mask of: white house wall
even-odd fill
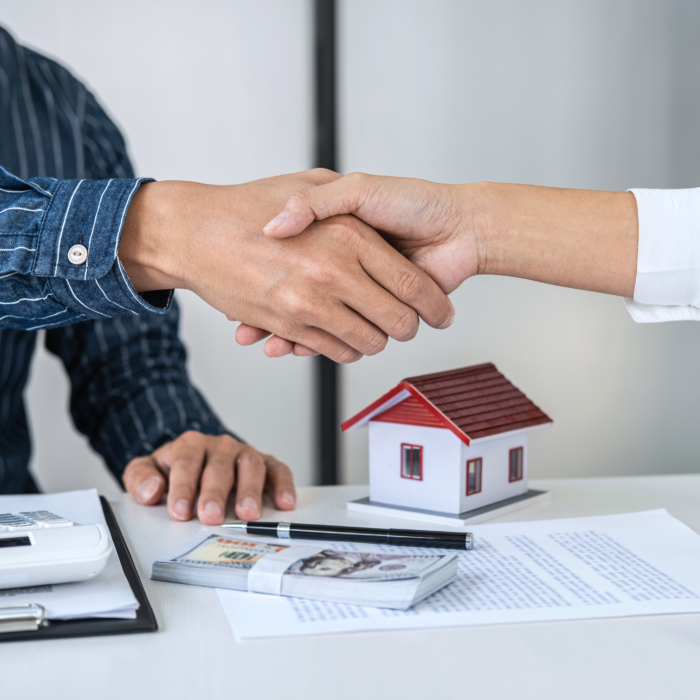
[[[472,441],[470,447],[461,442],[460,475],[460,513],[527,492],[528,466],[527,432],[515,432],[492,438]],[[476,458],[482,458],[482,489],[480,493],[466,496],[466,461]],[[518,447],[523,447],[523,480],[509,482],[509,450]]]
[[[446,429],[371,421],[368,426],[369,434],[370,499],[375,502],[457,514],[462,511],[459,486],[464,480],[465,463],[461,457],[461,441],[450,431]],[[401,443],[423,446],[423,477],[420,481],[401,477]]]

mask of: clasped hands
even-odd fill
[[[266,344],[266,354],[273,356],[292,350],[299,355],[321,353],[342,364],[382,351],[390,338],[405,342],[416,336],[420,318],[433,328],[447,328],[454,318],[454,309],[446,293],[456,286],[451,280],[437,282],[425,269],[425,261],[405,246],[398,246],[388,233],[382,236],[375,229],[382,228],[358,211],[323,217],[294,215],[295,228],[278,227],[277,231],[263,232],[265,225],[291,201],[303,204],[309,192],[347,179],[329,171],[317,170],[281,176],[233,186],[213,186],[187,182],[161,182],[144,184],[135,197],[126,220],[119,255],[134,286],[141,292],[156,289],[187,288],[243,326],[237,330],[237,341],[246,345],[261,339],[266,334],[275,334]]]

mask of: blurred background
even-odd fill
[[[563,187],[622,190],[632,187],[670,188],[700,186],[700,4],[677,0],[386,0],[338,0],[340,170],[419,177],[446,182],[509,181]],[[313,35],[311,0],[139,0],[34,0],[30,3],[0,0],[0,21],[20,41],[63,62],[88,84],[123,130],[139,175],[232,184],[313,166]],[[695,472],[700,466],[700,323],[636,325],[619,299],[505,278],[487,277],[470,280],[452,295],[459,315],[447,332],[425,328],[408,344],[391,343],[384,353],[341,369],[341,419],[349,417],[407,376],[491,361],[556,420],[553,427],[531,434],[530,470],[533,478]],[[238,348],[232,323],[192,295],[178,292],[193,378],[229,426],[262,450],[274,453],[293,468],[299,485],[313,484],[315,473],[313,359],[266,359],[260,347]],[[68,414],[68,385],[59,362],[42,350],[34,364],[28,398],[35,447],[32,468],[44,490],[55,490],[96,484],[107,494],[117,488],[83,438],[75,433]],[[359,430],[341,437],[341,473],[343,483],[367,482],[367,435]]]

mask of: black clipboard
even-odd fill
[[[115,549],[128,582],[139,604],[135,619],[86,618],[75,620],[52,620],[44,621],[34,629],[0,632],[0,642],[65,638],[155,632],[158,628],[157,620],[141,582],[130,553],[111,507],[105,497],[99,496],[106,523],[110,531]]]

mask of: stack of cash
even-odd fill
[[[350,551],[283,545],[271,540],[250,538],[244,540],[222,536],[205,529],[176,551],[153,563],[152,579],[188,584],[247,591],[275,593],[288,596],[355,605],[405,610],[455,580],[457,573],[457,554],[403,554]]]

